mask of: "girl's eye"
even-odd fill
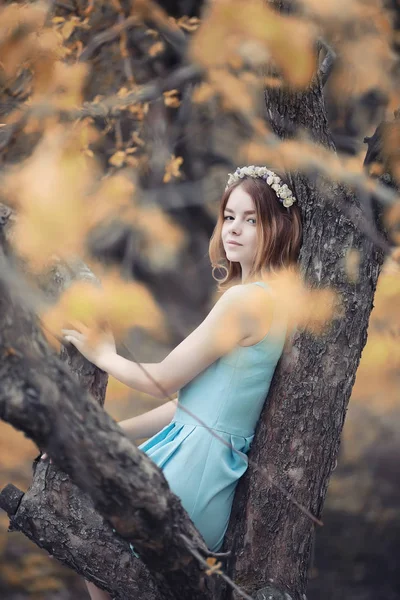
[[[224,215],[224,220],[226,220],[230,218],[234,218],[230,215],[226,215],[225,217]]]
[[[252,218],[248,220],[253,222],[253,224],[256,224],[256,219]]]

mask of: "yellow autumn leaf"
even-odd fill
[[[128,88],[124,87],[122,87],[118,90],[117,95],[117,96],[122,98],[127,96],[129,93],[129,92]]]
[[[163,182],[166,183],[170,181],[174,178],[180,178],[182,175],[180,168],[183,163],[183,158],[172,155],[168,163],[166,164],[164,177],[163,178]]]
[[[67,40],[72,34],[75,29],[77,24],[75,20],[73,19],[69,19],[71,20],[66,21],[62,28],[61,29],[61,34],[64,40]]]
[[[110,157],[108,162],[112,165],[119,168],[123,166],[125,162],[126,156],[126,155],[125,151],[120,150],[116,152]]]
[[[153,57],[154,57],[161,53],[165,50],[165,45],[163,41],[158,41],[152,45],[148,50],[148,54]]]
[[[207,564],[209,565],[209,569],[206,570],[206,575],[218,574],[222,573],[221,569],[222,565],[222,563],[215,558],[213,557],[208,557],[206,560]]]
[[[195,17],[194,17],[183,16],[178,19],[174,21],[178,26],[179,27],[184,30],[191,33],[197,30],[201,22],[199,18]]]
[[[164,99],[164,103],[165,105],[170,107],[175,108],[179,107],[181,103],[178,97],[180,91],[176,90],[171,90],[163,93]]]

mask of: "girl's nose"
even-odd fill
[[[235,234],[241,233],[240,232],[240,226],[238,222],[236,221],[232,221],[231,224],[230,233]]]

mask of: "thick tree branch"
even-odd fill
[[[207,577],[186,547],[178,533],[190,538],[195,546],[207,556],[207,548],[176,497],[170,492],[164,477],[157,467],[126,438],[116,424],[79,385],[76,380],[45,343],[35,325],[31,314],[7,283],[3,274],[8,269],[3,258],[0,283],[0,354],[2,358],[0,369],[1,388],[0,393],[0,417],[26,433],[41,448],[48,450],[56,465],[69,475],[80,488],[89,493],[96,507],[125,539],[133,542],[141,557],[163,586],[175,589],[176,598],[208,598]],[[30,331],[29,340],[25,332]]]
[[[69,477],[48,462],[38,461],[33,482],[28,492],[25,494],[10,484],[0,493],[0,507],[7,512],[10,519],[10,531],[20,531],[36,544],[58,560],[101,588],[107,591],[120,600],[128,598],[140,598],[148,600],[161,600],[169,597],[168,593],[161,595],[157,586],[143,562],[134,557],[128,543],[113,532],[112,528],[95,509],[90,498],[72,483]]]
[[[10,516],[10,530],[20,530],[37,545],[96,585],[122,600],[128,597],[140,597],[147,600],[158,600],[169,596],[167,587],[162,595],[144,564],[133,556],[129,544],[115,533],[110,525],[96,510],[90,497],[75,486],[69,477],[54,465],[35,460],[33,482],[25,494],[10,484],[0,494],[0,506]],[[93,365],[72,347],[61,349],[61,359],[68,364],[70,370],[77,378],[82,388],[89,392],[101,407],[104,403],[108,375]],[[81,261],[77,259],[69,263],[59,262],[38,280],[48,300],[53,301],[76,279],[85,280],[100,284],[88,267]]]

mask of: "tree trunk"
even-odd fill
[[[325,199],[305,177],[298,176],[294,181],[295,194],[302,209],[304,230],[301,257],[301,267],[309,284],[313,286],[331,287],[341,296],[344,313],[334,319],[327,332],[321,337],[315,337],[306,332],[296,331],[290,347],[286,350],[277,367],[266,405],[260,419],[250,457],[255,463],[265,468],[265,476],[250,467],[238,488],[225,544],[233,550],[228,574],[248,592],[258,598],[285,599],[285,593],[295,600],[303,600],[306,591],[307,575],[315,524],[273,482],[292,495],[295,501],[319,518],[321,514],[329,479],[335,464],[347,407],[361,354],[367,338],[367,328],[383,254],[337,207],[344,201],[358,211],[356,198],[334,183],[325,187]],[[328,131],[321,86],[317,80],[309,92],[291,95],[275,90],[266,92],[268,118],[275,132],[282,137],[290,136],[299,126],[307,129],[315,141],[332,148],[333,144]],[[344,269],[346,251],[356,249],[360,254],[359,274],[356,282],[349,281]],[[227,589],[226,598],[231,597],[231,592]]]

